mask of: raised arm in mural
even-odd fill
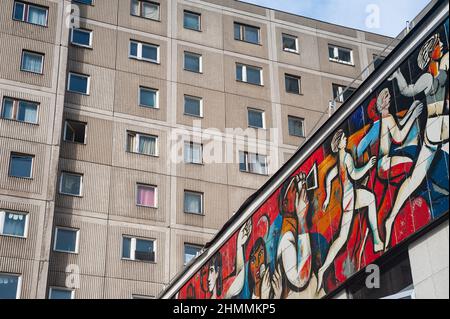
[[[287,297],[290,289],[299,290],[303,288],[309,283],[311,271],[311,263],[312,259],[311,254],[310,238],[306,223],[306,217],[309,207],[309,202],[307,198],[306,175],[303,173],[292,178],[288,184],[281,190],[280,206],[283,219],[280,243],[279,241],[277,252],[277,259],[281,264],[281,270],[285,277],[287,285],[283,289],[283,297]]]
[[[400,70],[397,70],[390,78],[390,80],[396,80],[401,93],[405,96],[412,97],[421,93],[425,93],[427,105],[427,117],[424,141],[412,172],[411,176],[406,179],[400,187],[392,209],[390,214],[386,221],[386,250],[391,240],[393,226],[397,215],[409,197],[420,185],[424,180],[438,150],[441,149],[448,155],[449,151],[449,116],[448,103],[446,103],[446,91],[448,84],[449,56],[447,52],[444,56],[443,51],[443,43],[441,42],[439,34],[436,34],[424,44],[419,53],[417,62],[420,69],[425,71],[414,84],[408,84]]]
[[[382,90],[377,99],[377,109],[381,116],[381,123],[380,140],[378,166],[378,176],[384,180],[391,180],[395,174],[394,170],[404,172],[403,165],[408,164],[410,168],[413,160],[408,157],[400,155],[391,155],[391,148],[392,142],[401,145],[405,141],[417,119],[423,111],[423,104],[419,101],[415,101],[411,106],[406,115],[397,123],[394,117],[389,111],[391,99],[391,95],[388,88]]]
[[[372,157],[367,164],[360,168],[356,168],[352,156],[346,151],[347,143],[347,138],[343,130],[339,129],[332,138],[331,147],[332,151],[338,155],[338,162],[336,166],[331,169],[326,178],[326,198],[322,208],[326,210],[330,202],[332,186],[332,181],[338,176],[341,184],[342,194],[342,213],[339,234],[335,241],[330,246],[324,263],[318,272],[318,282],[317,291],[318,293],[322,285],[323,277],[324,273],[333,262],[339,252],[347,242],[355,209],[359,209],[368,207],[368,216],[370,226],[374,240],[374,251],[377,252],[383,250],[384,245],[379,235],[377,223],[377,211],[375,197],[373,193],[363,188],[355,188],[352,181],[357,181],[362,179],[376,163],[376,158]]]

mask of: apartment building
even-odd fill
[[[233,0],[154,0],[88,0],[68,1],[46,0],[5,0],[0,2],[0,57],[1,140],[0,205],[0,298],[155,298],[252,194],[329,118],[331,100],[336,100],[338,107],[350,94],[345,89],[350,83],[355,89],[363,80],[363,70],[393,40],[379,35],[330,24]]]

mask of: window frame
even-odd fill
[[[159,104],[159,90],[154,88],[139,86],[138,95],[138,103],[139,107],[141,107],[149,109],[160,109]],[[155,106],[151,107],[153,106],[144,105],[141,100],[141,91],[144,91],[151,92],[155,93]]]
[[[53,290],[67,291],[71,292],[71,296],[70,300],[74,300],[75,298],[75,289],[65,288],[63,287],[51,286],[49,287],[48,298],[50,300],[55,300],[57,299],[50,298]]]
[[[198,216],[205,216],[204,205],[204,194],[205,193],[196,191],[188,190],[184,190],[183,195],[183,210],[185,214],[193,215]],[[200,197],[200,213],[187,212],[186,207],[186,194],[197,195],[201,196]]]
[[[90,91],[91,77],[90,75],[83,74],[70,71],[68,73],[68,77],[67,90],[69,93],[78,94],[86,96],[88,96],[90,95]],[[87,82],[86,93],[74,91],[70,89],[71,78],[71,74],[72,75],[80,77],[88,79],[87,80]]]
[[[44,68],[45,58],[45,54],[34,51],[23,49],[22,51],[20,67],[20,71],[23,72],[39,75],[44,75]],[[36,72],[29,70],[24,69],[23,66],[25,54],[34,55],[32,56],[37,56],[41,57],[41,64],[40,71],[38,72]]]
[[[93,31],[88,29],[80,28],[71,28],[70,33],[70,41],[71,45],[78,47],[86,48],[91,49],[93,48]],[[89,45],[82,44],[74,42],[73,36],[74,34],[74,30],[86,33],[90,34],[89,35]]]
[[[71,0],[74,2],[84,5],[94,6],[94,1],[96,0],[90,0],[91,3],[87,4],[89,3],[85,3],[80,0]]]
[[[22,1],[14,1],[13,13],[12,17],[13,21],[23,22],[29,24],[38,26],[48,28],[49,8],[50,7],[47,7]],[[34,7],[46,10],[45,25],[34,23],[28,21],[27,17],[29,17],[29,9],[30,7]],[[24,5],[24,12],[21,20],[15,18],[16,12],[16,6],[17,2]]]
[[[299,54],[299,43],[298,36],[294,36],[286,33],[282,33],[282,47],[284,52],[287,52],[292,53]],[[290,38],[295,40],[295,45],[296,49],[295,50],[288,48],[287,49],[284,45],[284,39],[285,37]]]
[[[157,264],[157,240],[153,238],[146,238],[129,235],[122,235],[121,256],[121,260],[127,261],[140,262],[153,264]],[[136,254],[136,244],[137,240],[148,241],[153,243],[153,247],[154,259],[153,261],[149,261],[136,259],[135,252]],[[123,240],[126,238],[131,240],[130,245],[130,258],[123,257]]]
[[[79,198],[83,197],[83,186],[84,174],[70,172],[66,171],[62,171],[60,177],[59,186],[58,191],[60,195],[70,196],[75,197],[79,197]],[[78,195],[67,193],[62,192],[62,187],[63,175],[66,175],[64,174],[75,176],[79,176],[80,178],[80,191]]]
[[[154,209],[158,209],[159,207],[158,194],[159,196],[158,187],[155,185],[153,185],[141,183],[136,183],[136,186],[135,191],[136,189],[135,203],[137,207],[148,208]],[[138,203],[138,193],[140,185],[141,187],[152,188],[154,189],[154,201],[155,205],[153,206],[149,206],[143,205]]]
[[[71,254],[76,255],[80,254],[79,253],[79,239],[80,229],[78,228],[73,228],[65,226],[55,226],[54,239],[53,247],[52,247],[54,252]],[[66,251],[57,249],[56,247],[58,235],[58,229],[70,231],[74,231],[76,233],[75,244],[75,251]]]
[[[329,55],[329,61],[337,63],[351,66],[355,66],[354,61],[354,56],[353,49],[343,47],[338,45],[328,44],[328,49],[329,51],[331,47],[332,49],[333,47],[334,57],[330,57]],[[339,59],[339,50],[341,50],[348,51],[350,54],[350,62],[349,62],[342,60]]]
[[[161,22],[161,7],[160,3],[153,1],[141,0],[137,0],[139,4],[139,15],[133,14],[131,4],[132,6],[132,2],[130,0],[130,14],[132,17],[136,17],[145,19],[157,22]],[[142,15],[142,13],[143,3],[148,3],[154,5],[158,7],[158,19],[149,18]]]
[[[344,96],[344,92],[347,87],[346,86],[334,83],[332,83],[333,99],[335,101],[339,103],[343,103],[347,101]],[[352,95],[356,90],[356,89],[352,87],[349,87],[347,91],[348,92],[349,90],[353,90],[353,91]],[[337,87],[337,92],[335,92],[335,90]],[[335,96],[335,93],[337,93],[337,96]]]
[[[239,82],[254,85],[263,87],[264,85],[264,79],[263,68],[261,67],[254,66],[241,63],[237,62],[239,63],[236,63],[236,81]],[[260,71],[260,82],[259,84],[250,82],[248,82],[247,69],[250,68]],[[237,74],[237,69],[240,65],[242,68],[242,80],[239,80]]]
[[[240,172],[245,173],[253,174],[263,176],[268,176],[269,174],[268,160],[267,155],[264,155],[255,153],[251,153],[247,151],[239,151],[239,159],[242,152],[244,155],[245,160],[246,170],[242,170],[240,166],[241,166],[241,162],[239,160],[239,168]],[[266,171],[265,173],[261,173],[250,171],[249,157],[250,155],[254,155],[258,157],[263,156],[265,160],[265,165]]]
[[[200,13],[188,10],[183,10],[183,28],[189,30],[200,32],[202,32],[202,14]],[[186,14],[198,17],[198,24],[199,28],[198,29],[189,27],[186,26],[185,21]]]
[[[143,42],[136,40],[130,39],[129,44],[129,48],[128,55],[130,59],[149,63],[156,64],[160,64],[160,47],[159,45]],[[156,48],[157,52],[157,59],[155,60],[150,59],[142,57],[143,47],[146,46]],[[137,47],[137,54],[138,55],[134,56],[131,54],[131,45],[136,43]]]
[[[184,115],[199,118],[204,118],[203,107],[203,98],[190,95],[184,95],[183,108]],[[199,101],[200,114],[199,115],[193,114],[186,112],[186,99],[196,100]]]
[[[1,119],[18,122],[21,123],[34,125],[38,125],[39,121],[39,116],[40,104],[41,103],[32,101],[14,98],[8,96],[4,96],[2,102],[1,112],[0,115]],[[28,103],[30,104],[34,104],[36,107],[36,122],[33,122],[21,121],[17,119],[17,115],[19,114],[20,106],[20,102]],[[4,113],[5,101],[7,100],[12,101],[13,105],[13,118],[8,118],[4,117]]]
[[[266,121],[265,110],[260,109],[251,107],[248,107],[247,110],[247,119],[248,127],[250,128],[266,130]],[[254,126],[250,124],[250,112],[260,113],[261,114],[262,124],[263,125],[262,127]]]
[[[67,119],[64,120],[64,125],[63,140],[64,142],[71,143],[79,145],[87,145],[87,128],[88,126],[86,122],[79,121]],[[66,135],[67,131],[68,122],[73,122],[75,123],[84,125],[84,141],[83,143],[69,140],[66,139]]]
[[[184,252],[183,250],[184,256],[184,260],[183,265],[186,266],[193,260],[199,256],[200,256],[201,252],[204,247],[204,246],[197,244],[188,243],[184,243]],[[186,247],[197,248],[199,248],[199,250],[198,252],[190,261],[186,262]]]
[[[8,177],[20,179],[25,180],[33,180],[34,173],[35,155],[22,153],[18,152],[11,152],[10,154],[10,158],[8,172]],[[30,157],[32,161],[31,160],[30,176],[28,177],[15,176],[11,175],[11,168],[12,160],[13,156],[20,157]]]
[[[243,42],[256,45],[261,45],[261,27],[251,25],[244,23],[234,21],[233,26],[233,31],[234,35],[233,36],[234,40]],[[245,33],[245,28],[247,27],[257,29],[258,36],[258,40],[257,42],[253,42],[248,40],[246,40]],[[236,38],[235,30],[236,26],[239,26],[239,39]]]
[[[148,134],[127,130],[126,147],[127,152],[132,154],[143,155],[153,157],[159,157],[159,136]],[[141,136],[149,138],[154,138],[155,140],[155,154],[148,154],[139,152],[139,141]],[[129,136],[134,134],[134,135],[137,140],[137,141],[134,146],[135,146],[133,152],[131,149],[129,144],[128,146]]]
[[[200,54],[188,51],[184,51],[183,56],[183,70],[185,71],[194,73],[199,74],[203,74],[203,56]],[[188,55],[197,57],[199,60],[199,69],[198,71],[189,69],[186,68],[186,56],[190,56]]]
[[[292,136],[302,138],[306,138],[306,130],[305,123],[306,123],[304,118],[299,117],[290,115],[288,115],[288,130],[289,136]],[[300,136],[301,135],[292,134],[290,128],[289,122],[290,120],[299,121],[303,122],[302,123],[302,135]]]
[[[203,144],[201,143],[196,143],[192,141],[185,141],[184,144],[184,152],[183,156],[184,164],[188,164],[197,165],[201,166],[204,165],[203,152]],[[193,161],[194,157],[193,156],[194,146],[200,146],[201,150],[201,162],[199,163]],[[191,149],[191,152],[192,156],[191,161],[187,162],[186,159],[186,147],[188,144]]]
[[[17,277],[18,281],[17,279],[16,296],[15,300],[21,299],[22,285],[22,274],[13,273],[1,272],[0,273],[0,277],[2,276]]]
[[[28,237],[29,221],[29,213],[27,212],[16,211],[12,210],[2,209],[0,211],[0,236],[14,238],[25,239]],[[17,214],[15,215],[21,215],[25,217],[24,233],[23,236],[19,236],[15,235],[7,234],[4,233],[4,225],[7,213]]]
[[[302,95],[301,78],[301,76],[299,76],[291,74],[285,73],[285,89],[286,93],[290,94],[301,95]],[[287,85],[287,80],[289,79],[296,80],[298,84],[299,92],[289,91]]]

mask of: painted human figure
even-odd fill
[[[381,122],[379,152],[377,171],[379,177],[384,180],[393,180],[399,173],[403,175],[406,170],[404,168],[412,166],[413,160],[409,157],[398,154],[396,155],[392,153],[391,147],[393,142],[398,145],[402,145],[410,133],[411,130],[416,121],[423,111],[423,104],[419,101],[415,101],[411,106],[405,116],[397,122],[393,115],[389,111],[391,99],[391,95],[389,89],[385,88],[379,93],[377,100],[377,110],[381,117]]]
[[[377,221],[377,211],[375,197],[373,193],[368,190],[361,188],[355,188],[353,182],[358,181],[364,178],[376,162],[376,158],[372,157],[367,164],[360,168],[356,168],[351,154],[346,151],[347,143],[347,138],[343,130],[339,129],[332,138],[331,147],[332,151],[338,155],[337,164],[328,173],[326,179],[326,198],[323,205],[323,210],[326,210],[330,201],[332,186],[332,181],[339,176],[339,180],[342,188],[342,215],[338,237],[334,240],[329,249],[324,263],[318,271],[318,280],[317,293],[320,290],[325,272],[333,262],[339,252],[347,242],[355,209],[359,209],[368,207],[368,218],[374,241],[374,251],[378,252],[383,250],[384,245],[379,235]]]
[[[388,80],[396,80],[401,94],[408,97],[413,97],[421,93],[425,93],[427,106],[427,117],[425,131],[424,141],[420,151],[411,175],[404,181],[400,187],[390,214],[385,223],[386,231],[386,251],[391,241],[393,227],[396,217],[411,194],[422,184],[438,150],[443,150],[448,156],[449,150],[449,115],[448,102],[446,102],[446,93],[448,82],[449,58],[448,51],[444,56],[443,51],[443,43],[441,42],[439,34],[436,34],[424,44],[419,53],[417,62],[420,69],[425,71],[414,84],[408,84],[399,68]]]
[[[211,294],[211,299],[218,299],[221,297],[222,293],[223,282],[222,278],[222,257],[219,251],[218,253],[213,256],[209,263],[208,270],[208,276],[207,280],[208,284],[208,290]]]
[[[307,198],[306,181],[306,175],[302,173],[290,179],[281,192],[279,205],[283,218],[281,232],[277,252],[277,260],[280,264],[282,273],[285,278],[283,290],[283,298],[286,298],[291,290],[298,291],[306,287],[310,281],[312,262],[310,238],[306,223],[306,217],[309,207],[309,202]]]

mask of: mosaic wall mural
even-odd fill
[[[339,129],[335,131],[257,211],[247,222],[185,285],[175,297],[182,299],[197,298],[221,299],[228,298],[319,298],[333,291],[351,276],[428,224],[448,213],[449,201],[449,94],[448,90],[449,46],[448,39],[449,25],[448,20],[438,29],[365,101]]]

